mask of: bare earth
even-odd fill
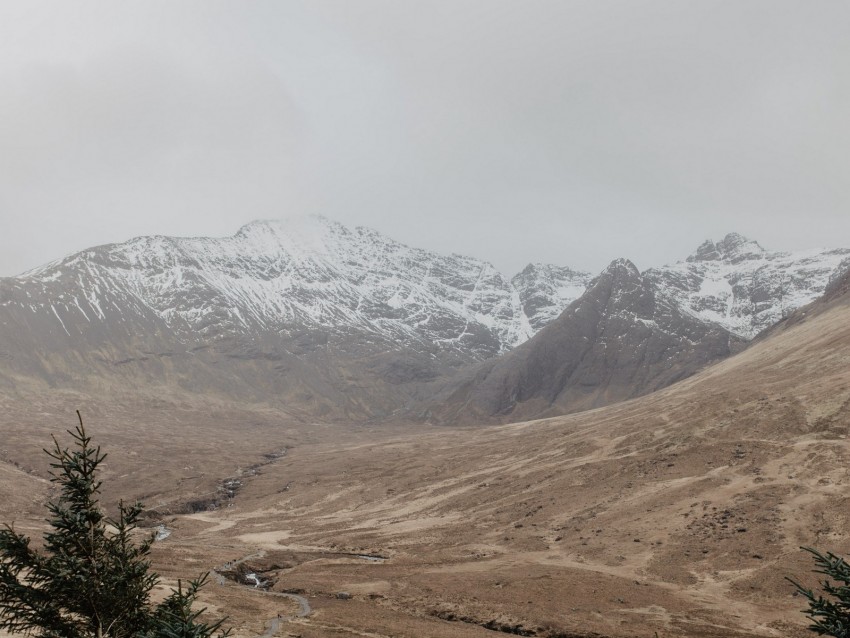
[[[82,408],[90,429],[109,453],[104,504],[111,507],[119,496],[142,498],[152,510],[150,524],[164,523],[173,533],[155,545],[154,568],[170,583],[249,556],[244,565],[273,582],[272,590],[306,597],[312,611],[300,618],[298,601],[211,579],[203,597],[211,613],[228,615],[237,636],[486,637],[502,632],[541,636],[806,636],[803,602],[784,578],[789,574],[814,584],[810,559],[798,548],[803,544],[850,554],[850,443],[850,306],[838,304],[675,386],[631,402],[570,416],[506,426],[441,429],[408,424],[378,426],[314,424],[285,420],[272,411],[170,397],[126,401],[41,393],[3,398],[5,440],[0,447],[1,516],[37,536],[48,491],[42,448],[49,444],[49,434],[73,425],[73,408]],[[215,510],[184,514],[186,503],[204,496],[218,503]],[[221,482],[235,477],[241,484],[232,499],[222,496]]]

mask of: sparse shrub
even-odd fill
[[[812,554],[816,565],[814,572],[827,577],[819,582],[822,593],[817,593],[792,579],[787,578],[807,600],[810,607],[803,612],[813,623],[808,627],[816,633],[841,638],[850,638],[850,565],[841,557],[830,552],[824,553],[808,547],[801,548]]]
[[[108,518],[100,508],[98,499],[101,485],[97,472],[106,455],[92,445],[77,411],[80,424],[70,433],[75,444],[74,452],[61,447],[54,437],[54,450],[46,452],[51,459],[51,480],[61,487],[59,498],[48,504],[50,530],[44,534],[44,551],[33,550],[28,538],[7,525],[0,532],[0,629],[52,638],[206,638],[218,633],[221,638],[229,633],[221,630],[222,620],[212,624],[197,622],[201,611],[193,612],[191,608],[206,577],[191,581],[185,589],[181,583],[160,605],[151,606],[149,595],[158,582],[158,575],[150,571],[149,555],[154,534],[137,543],[133,538],[142,509],[141,504],[119,505],[117,518]]]

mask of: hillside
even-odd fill
[[[151,524],[166,523],[172,535],[156,545],[155,567],[170,580],[247,556],[246,565],[275,581],[272,589],[302,592],[314,610],[308,618],[284,625],[284,631],[309,638],[337,635],[426,635],[466,638],[492,637],[494,628],[533,636],[722,636],[806,636],[800,602],[783,577],[793,575],[812,583],[810,561],[797,547],[805,544],[850,554],[850,538],[844,518],[850,461],[850,284],[847,276],[835,279],[824,300],[799,312],[747,349],[669,387],[637,399],[573,415],[494,427],[434,428],[426,425],[340,426],[301,422],[271,410],[227,403],[126,395],[118,402],[67,392],[0,397],[7,424],[0,477],[8,494],[0,509],[33,535],[44,525],[37,503],[48,495],[42,452],[50,434],[73,424],[72,407],[82,407],[89,427],[108,451],[104,507],[113,507],[119,497],[145,499]],[[258,636],[283,608],[279,599],[236,587],[208,587],[203,600],[215,610],[230,615],[239,637]],[[216,510],[181,515],[193,502],[222,497]],[[235,478],[241,485],[231,499],[220,486]]]
[[[791,574],[812,583],[810,559],[797,548],[803,544],[850,553],[850,537],[844,516],[850,459],[850,301],[846,294],[830,301],[829,307],[686,380],[640,399],[570,416],[490,428],[407,432],[387,442],[322,443],[294,449],[284,462],[271,465],[245,486],[232,508],[174,520],[175,533],[162,555],[197,560],[211,544],[227,545],[226,556],[263,552],[249,564],[279,581],[275,587],[304,591],[319,611],[296,628],[304,638],[342,634],[492,636],[491,627],[533,636],[805,636],[802,603],[784,577]],[[272,608],[246,591],[228,601],[212,598],[229,610],[252,604],[268,613]],[[244,636],[262,627],[255,617],[236,612]],[[368,561],[346,553],[382,555],[386,560]],[[335,600],[337,590],[351,593],[351,600]]]
[[[434,399],[424,401],[418,408],[420,416],[442,422],[513,421],[557,415],[603,406],[658,390],[740,350],[759,332],[768,330],[784,318],[793,316],[819,297],[850,268],[850,250],[812,251],[796,253],[769,252],[753,241],[733,233],[718,242],[706,241],[686,261],[641,272],[628,260],[614,260],[564,312],[526,342],[507,353],[484,362],[451,381]]]
[[[720,327],[693,317],[658,291],[649,277],[643,276],[630,261],[618,260],[608,266],[580,298],[530,340],[502,356],[481,364],[465,383],[452,383],[450,389],[427,405],[426,416],[446,421],[504,419],[514,421],[583,410],[610,404],[660,389],[688,376],[710,363],[724,358],[744,347],[745,341]]]
[[[734,233],[719,242],[705,242],[687,261],[639,273],[632,264],[612,279],[611,267],[597,277],[567,267],[535,263],[509,278],[484,261],[405,246],[371,229],[346,227],[320,216],[248,223],[230,238],[139,237],[124,243],[93,247],[18,276],[0,279],[0,389],[20,395],[52,389],[119,397],[127,391],[194,402],[204,398],[268,406],[305,421],[438,420],[442,422],[525,419],[601,406],[659,389],[737,350],[756,333],[822,294],[830,278],[847,270],[849,250],[773,253]]]
[[[281,406],[307,417],[364,419],[390,413],[430,381],[452,374],[458,367],[491,357],[527,339],[539,324],[569,301],[571,271],[539,267],[514,285],[486,262],[457,255],[446,256],[405,246],[367,228],[350,229],[319,216],[249,223],[231,238],[142,237],[123,243],[91,248],[17,277],[0,279],[0,382],[8,391],[47,387],[82,390],[136,388],[155,393],[205,394]]]

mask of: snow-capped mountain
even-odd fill
[[[686,261],[640,273],[629,260],[617,259],[589,284],[585,292],[529,340],[505,354],[482,363],[459,379],[454,379],[430,401],[423,402],[421,414],[439,420],[521,420],[597,407],[659,389],[739,350],[758,333],[821,296],[831,282],[838,282],[850,268],[850,249],[818,250],[795,253],[772,253],[740,235],[730,234],[719,242],[705,242]],[[522,274],[534,272],[531,266]]]
[[[18,303],[55,319],[57,329],[72,337],[81,334],[106,317],[104,307],[126,306],[128,313],[156,315],[182,342],[269,333],[285,335],[316,329],[343,335],[355,333],[390,342],[455,350],[483,358],[502,352],[527,339],[533,333],[517,290],[490,263],[457,255],[445,256],[406,246],[366,228],[351,229],[318,216],[284,221],[257,221],[244,226],[232,238],[202,238],[142,237],[123,243],[93,248],[17,277],[6,285],[28,288],[25,298],[4,295],[3,306]]]
[[[718,325],[747,340],[822,295],[831,279],[850,269],[850,249],[814,250],[789,253],[767,251],[756,242],[732,232],[719,242],[706,241],[684,261],[670,266],[650,269],[644,273],[655,285],[659,294],[670,299],[684,311],[703,321]]]
[[[567,268],[541,264],[530,265],[511,282],[487,262],[454,254],[447,256],[407,246],[364,227],[351,229],[322,217],[314,216],[278,221],[257,221],[246,225],[230,238],[139,237],[124,243],[96,247],[51,263],[18,277],[5,279],[0,307],[16,306],[53,319],[56,329],[69,337],[80,336],[123,306],[127,320],[134,315],[150,315],[162,321],[182,342],[269,333],[286,335],[316,329],[342,335],[361,334],[385,341],[460,352],[481,359],[503,352],[526,340],[582,293],[590,276]]]
[[[389,410],[404,400],[370,384],[390,384],[391,392],[447,374],[459,366],[491,358],[527,340],[548,315],[557,314],[570,300],[561,279],[547,281],[546,272],[559,273],[558,269],[543,266],[516,286],[487,262],[458,255],[443,255],[403,245],[367,228],[349,228],[321,217],[304,217],[280,221],[256,221],[245,226],[230,238],[140,237],[127,242],[88,249],[16,277],[0,279],[0,381],[21,375],[43,379],[54,385],[78,384],[90,376],[98,385],[104,376],[143,385],[151,383],[264,397],[270,393],[301,402],[321,402],[321,411],[332,410],[338,401],[362,407],[364,391],[380,395],[377,411]],[[372,396],[366,412],[376,410]]]
[[[560,315],[567,306],[582,295],[593,277],[590,273],[579,271],[566,267],[548,264],[532,263],[512,278],[511,282],[519,294],[523,309],[533,331],[537,332]]]
[[[659,294],[654,282],[644,275],[629,260],[619,259],[611,263],[569,307],[528,341],[502,356],[483,362],[460,379],[454,379],[434,399],[425,403],[420,411],[428,417],[443,421],[523,420],[594,408],[657,390],[686,377],[708,364],[726,357],[744,347],[744,341],[718,325],[703,321],[682,310],[674,300]]]
[[[579,349],[587,358],[579,370],[605,370],[606,378],[639,380],[639,390],[652,389],[733,349],[729,344],[749,337],[821,294],[828,282],[850,266],[850,250],[771,253],[737,235],[704,244],[687,261],[638,274],[631,265],[611,294],[624,295],[633,284],[649,306],[639,312],[605,296],[607,290],[588,274],[560,266],[533,263],[510,280],[485,261],[458,255],[443,255],[401,244],[367,228],[349,228],[319,216],[279,221],[256,221],[225,238],[144,237],[85,250],[16,277],[0,278],[0,384],[11,388],[32,378],[56,387],[154,388],[153,392],[190,391],[296,406],[304,415],[355,418],[390,414],[428,397],[430,383],[441,384],[462,368],[506,355],[567,314],[579,299],[598,316],[591,321],[573,309],[569,333],[594,336]],[[642,368],[644,340],[677,364],[673,370],[656,361],[649,377]],[[566,370],[572,364],[551,360],[555,353],[572,349],[539,347],[553,370]],[[623,386],[615,392],[603,391],[599,401],[632,395],[632,388]],[[575,374],[576,387],[591,387],[590,378]],[[617,348],[628,341],[631,345],[618,356]],[[634,371],[616,374],[611,365]],[[501,376],[511,365],[497,365]],[[597,297],[585,297],[589,285]]]

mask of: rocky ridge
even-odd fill
[[[650,269],[645,273],[660,295],[701,321],[716,324],[744,339],[752,339],[760,332],[822,295],[830,281],[850,269],[850,249],[812,250],[791,253],[767,251],[756,242],[732,232],[719,242],[706,241],[684,261],[668,266]]]
[[[850,270],[850,249],[787,253],[766,251],[756,242],[733,233],[718,242],[706,241],[684,262],[640,272],[630,261],[616,259],[565,311],[525,343],[499,358],[483,362],[459,384],[455,379],[434,401],[427,402],[420,410],[425,417],[441,421],[472,420],[516,421],[599,407],[660,389],[744,348],[753,337],[810,304],[839,283]]]
[[[566,413],[607,405],[662,388],[690,375],[706,365],[744,348],[745,340],[715,324],[703,321],[682,310],[670,297],[659,293],[653,279],[643,274],[628,260],[618,259],[611,263],[591,284],[584,294],[530,340],[505,355],[483,363],[462,383],[455,382],[424,410],[427,417],[447,421],[492,419],[514,421]]]
[[[574,270],[568,267],[557,266],[549,264],[532,263],[511,279],[511,283],[518,292],[523,309],[531,327],[535,333],[556,318],[573,301],[582,295],[593,277],[590,273]]]
[[[256,221],[225,238],[140,237],[123,243],[94,247],[16,277],[0,278],[0,383],[10,390],[32,378],[54,387],[122,387],[178,389],[295,406],[307,416],[367,418],[398,414],[434,396],[434,388],[449,379],[455,399],[467,392],[478,412],[505,415],[529,400],[535,414],[591,407],[659,388],[730,352],[760,331],[820,295],[829,283],[850,267],[850,250],[771,253],[737,234],[704,244],[686,261],[640,273],[629,261],[617,260],[597,278],[562,266],[531,264],[509,280],[487,262],[459,255],[443,255],[403,245],[367,228],[351,229],[319,216],[279,221]],[[482,381],[482,393],[473,390],[470,379]]]
[[[129,320],[129,316],[145,316],[168,327],[181,343],[271,332],[288,335],[313,329],[342,334],[360,332],[405,345],[424,344],[484,358],[503,352],[524,341],[582,293],[590,275],[544,264],[531,265],[511,282],[487,262],[459,255],[443,255],[406,246],[365,227],[352,229],[315,215],[283,221],[257,221],[244,226],[231,238],[140,237],[127,242],[89,249],[16,277],[3,279],[0,305],[7,311],[25,311],[50,317],[56,331],[74,339],[86,333],[92,323]],[[122,309],[127,318],[111,316]]]
[[[517,287],[487,262],[458,255],[443,255],[403,245],[367,228],[351,229],[321,217],[305,217],[282,221],[257,221],[244,226],[231,238],[140,237],[123,243],[94,247],[16,277],[0,279],[0,382],[10,389],[27,379],[37,379],[55,387],[100,387],[109,384],[181,389],[304,406],[308,414],[336,415],[344,404],[343,416],[362,418],[398,409],[421,384],[452,374],[458,367],[491,358],[528,339],[545,316],[558,312],[566,301],[562,279],[550,284],[545,280],[546,267]]]

